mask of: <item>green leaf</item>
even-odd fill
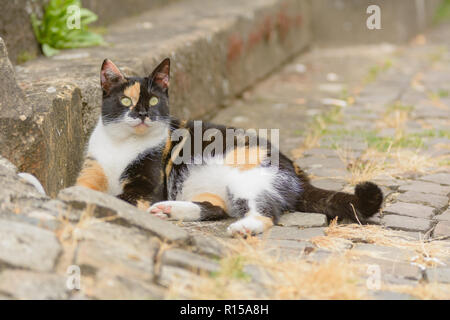
[[[47,44],[43,44],[42,47],[43,52],[45,56],[49,57],[54,55],[58,53],[60,51],[54,48],[53,48]]]
[[[97,15],[91,11],[85,8],[81,8],[81,4],[80,0],[50,0],[46,6],[42,20],[40,20],[32,13],[31,20],[33,28],[37,41],[42,44],[42,50],[46,56],[51,56],[58,52],[58,49],[63,49],[85,47],[105,44],[101,35],[88,30],[87,26],[98,19]],[[68,10],[70,6],[78,6],[80,9],[80,29],[70,29],[67,23],[69,19],[73,19],[72,12]]]

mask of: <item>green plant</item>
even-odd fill
[[[387,59],[387,60],[380,64],[373,66],[369,69],[368,73],[364,79],[364,81],[366,84],[374,82],[376,80],[380,73],[388,70],[392,67],[393,63],[390,59]]]
[[[221,263],[221,267],[220,271],[211,273],[211,276],[215,278],[222,277],[229,279],[236,279],[240,280],[249,281],[251,276],[244,272],[244,265],[245,259],[241,256],[235,256],[231,257],[222,259]]]
[[[81,0],[50,0],[46,7],[41,21],[33,13],[31,16],[32,24],[36,38],[41,45],[43,53],[47,56],[51,56],[57,53],[59,49],[67,49],[92,46],[104,44],[103,38],[100,35],[88,30],[87,25],[97,20],[97,15],[87,9],[81,7]],[[79,18],[79,26],[73,27],[70,24],[75,18]],[[79,11],[79,17],[75,17],[76,12]],[[79,10],[71,11],[76,6]]]
[[[434,18],[434,22],[437,23],[441,22],[450,18],[450,0],[444,0],[438,8],[435,14]]]
[[[36,58],[36,54],[35,52],[23,51],[17,56],[16,62],[17,60],[17,64],[22,64],[28,61]]]

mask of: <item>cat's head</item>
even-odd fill
[[[162,61],[148,77],[126,77],[112,61],[105,59],[101,68],[101,86],[103,91],[102,112],[102,121],[104,126],[108,128],[112,132],[121,136],[133,134],[140,135],[144,135],[152,132],[152,129],[157,129],[167,125],[169,121],[169,108],[168,89],[169,83],[170,61],[168,57]]]

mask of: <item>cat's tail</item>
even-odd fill
[[[351,194],[342,192],[331,191],[317,188],[308,183],[305,183],[303,192],[300,199],[298,210],[305,212],[316,212],[325,214],[330,219],[337,217],[340,219],[346,218],[356,222],[362,222],[376,213],[381,207],[383,200],[383,194],[380,188],[375,184],[371,182],[365,182],[358,184],[355,188],[355,194]]]

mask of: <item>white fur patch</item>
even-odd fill
[[[101,119],[100,119],[90,138],[87,152],[97,160],[103,169],[108,180],[108,193],[114,195],[118,195],[122,193],[122,186],[120,182],[120,177],[127,166],[146,150],[153,148],[161,144],[161,148],[168,137],[168,126],[160,122],[152,122],[147,133],[142,135],[136,135],[133,128],[125,123],[121,122],[104,125]]]
[[[201,210],[200,206],[188,201],[162,201],[154,204],[147,211],[158,216],[164,218],[164,214],[169,220],[198,221],[202,218],[200,214]],[[165,214],[165,210],[171,211],[166,213]],[[151,212],[156,211],[158,212]]]
[[[236,198],[241,198],[248,199],[250,209],[256,209],[254,202],[259,194],[265,191],[276,194],[276,191],[273,187],[276,176],[276,169],[270,168],[256,167],[250,170],[243,171],[233,167],[217,164],[211,159],[204,165],[188,165],[188,174],[182,186],[182,192],[177,195],[177,200],[187,201],[199,194],[206,193],[213,193],[225,200],[227,207],[231,207],[228,197],[227,189]]]
[[[254,215],[250,215],[231,224],[227,229],[227,233],[232,236],[241,235],[253,235],[261,233],[264,231],[264,225],[262,221],[257,219]]]

